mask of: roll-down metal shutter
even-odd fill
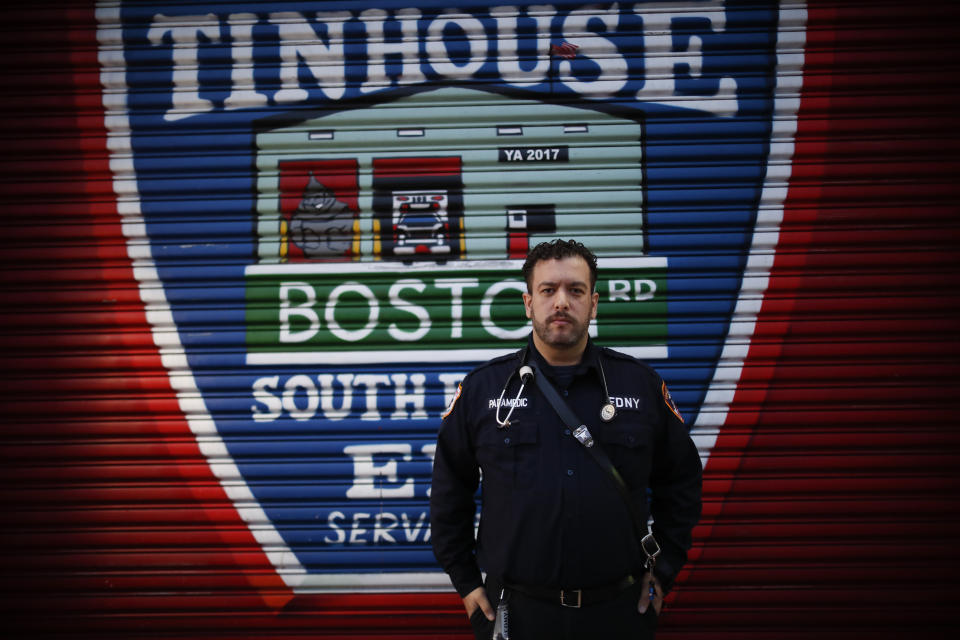
[[[951,402],[957,390],[957,243],[956,10],[952,3],[651,2],[588,4],[277,2],[67,3],[2,10],[4,72],[2,185],[3,612],[16,637],[470,637],[466,616],[429,550],[428,490],[436,430],[460,380],[477,362],[521,346],[528,327],[519,307],[519,261],[535,243],[559,237],[581,239],[601,257],[600,308],[594,339],[650,361],[666,379],[705,461],[704,514],[659,635],[672,638],[894,637],[947,634],[955,591],[958,436]]]

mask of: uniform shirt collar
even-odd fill
[[[588,341],[582,357],[574,372],[574,377],[580,376],[591,370],[599,371],[599,360],[601,349],[588,336]],[[531,334],[528,340],[527,348],[529,355],[528,357],[549,376],[552,377],[554,367],[547,363],[535,346]]]

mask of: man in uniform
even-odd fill
[[[512,640],[652,638],[664,596],[684,562],[701,506],[701,464],[697,451],[662,379],[653,369],[632,357],[597,345],[588,337],[588,327],[598,308],[596,257],[580,242],[559,240],[534,247],[523,266],[527,289],[522,302],[534,328],[525,350],[480,365],[464,379],[440,426],[431,491],[431,534],[434,553],[462,599],[477,638],[490,638],[501,595],[507,607],[509,636]],[[529,376],[521,393],[521,366],[527,365],[549,380],[578,418],[582,420],[621,476],[640,519],[653,518],[652,532],[661,550],[650,573],[648,557],[625,497],[615,488],[610,471],[596,462]],[[482,478],[482,504],[479,531],[475,539],[475,494]]]

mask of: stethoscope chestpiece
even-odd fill
[[[610,422],[615,418],[616,414],[616,410],[614,406],[611,402],[608,402],[603,405],[601,409],[600,414],[601,419],[605,422]]]
[[[611,400],[602,363],[598,358],[598,364],[606,400],[605,404],[601,407],[600,416],[604,422],[611,422],[616,416],[616,410],[614,405]]]

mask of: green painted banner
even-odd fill
[[[247,363],[254,365],[277,365],[407,362],[444,362],[482,360],[519,348],[531,330],[520,296],[526,289],[520,274],[522,260],[458,261],[442,265],[429,262],[407,264],[390,262],[316,263],[257,265],[246,268]],[[666,259],[659,258],[599,259],[599,313],[589,332],[599,343],[647,358],[666,357]]]

